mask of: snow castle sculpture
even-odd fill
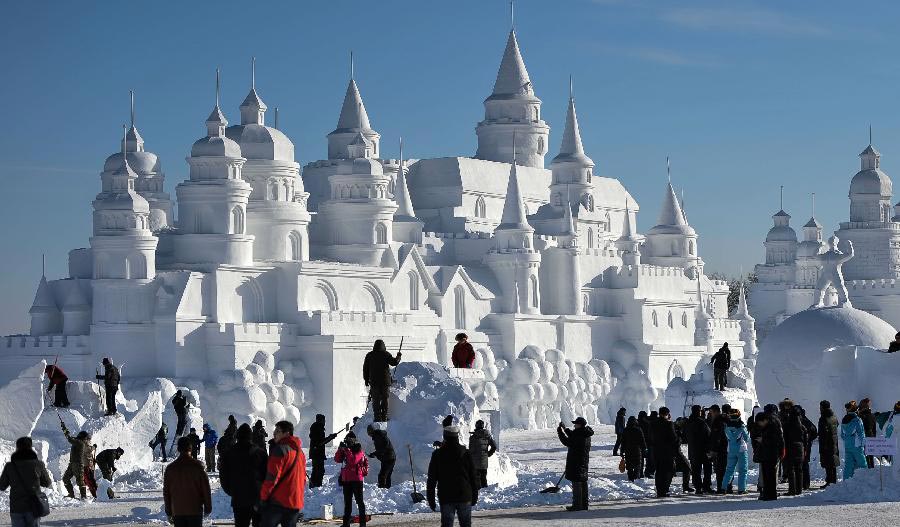
[[[576,410],[606,419],[606,394],[640,393],[638,406],[651,403],[674,378],[684,377],[727,340],[736,359],[755,349],[752,317],[727,313],[728,285],[705,275],[696,231],[689,223],[671,181],[663,187],[663,207],[655,226],[643,235],[636,231],[639,204],[618,179],[601,175],[584,149],[574,96],[570,92],[559,151],[545,168],[551,133],[513,31],[509,32],[492,93],[485,99],[476,155],[409,160],[388,158],[363,99],[356,75],[349,78],[335,129],[327,135],[327,156],[302,167],[295,161],[295,144],[268,121],[253,66],[249,91],[239,107],[240,125],[229,125],[217,85],[215,105],[204,124],[205,132],[190,148],[188,177],[176,186],[176,219],[157,156],[147,151],[133,119],[120,151],[107,158],[95,207],[95,231],[89,247],[70,251],[68,278],[40,278],[31,311],[31,333],[0,338],[0,384],[41,360],[55,357],[71,378],[88,378],[101,356],[127,365],[124,380],[170,378],[178,386],[229,392],[220,402],[232,401],[258,417],[327,415],[330,422],[345,423],[366,407],[360,363],[378,337],[394,352],[404,337],[403,360],[448,363],[454,335],[465,330],[487,363],[529,369],[523,377],[493,370],[473,392],[492,411],[514,390],[522,394],[510,416],[539,427]],[[550,404],[553,411],[534,411],[538,402]],[[261,362],[269,369],[257,376]]]

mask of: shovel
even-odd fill
[[[559,486],[564,476],[564,474],[562,474],[559,479],[556,485],[544,489],[540,491],[541,494],[545,494],[549,493],[556,494],[560,492],[560,490]]]
[[[415,505],[426,500],[425,496],[418,492],[417,490],[414,471],[413,460],[411,446],[408,444],[407,446],[409,454],[411,472],[412,476],[413,486],[413,491],[410,495],[412,500]]]

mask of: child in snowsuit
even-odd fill
[[[864,453],[865,429],[862,421],[857,414],[858,407],[856,401],[849,401],[845,406],[847,413],[842,420],[840,430],[840,434],[844,444],[845,457],[843,471],[843,479],[846,480],[852,478],[856,468],[867,468],[867,463]]]
[[[733,408],[730,419],[726,422],[725,431],[728,443],[727,468],[723,479],[726,483],[726,487],[730,486],[736,470],[738,477],[738,493],[743,495],[746,491],[746,487],[749,457],[749,448],[750,438],[748,430],[741,420],[739,410]]]

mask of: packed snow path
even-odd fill
[[[593,443],[591,463],[591,511],[571,513],[562,510],[571,499],[570,487],[564,479],[560,494],[539,494],[540,490],[555,483],[564,465],[565,453],[553,430],[533,431],[509,431],[502,434],[500,447],[519,463],[519,485],[502,489],[493,486],[484,490],[474,516],[476,525],[509,525],[513,522],[546,526],[581,524],[645,525],[649,526],[730,525],[738,516],[743,526],[849,526],[886,525],[889,518],[900,517],[900,498],[896,482],[886,477],[885,493],[880,498],[877,471],[859,475],[853,487],[837,486],[825,491],[810,492],[799,498],[782,498],[775,502],[759,502],[754,492],[755,470],[749,477],[751,493],[745,496],[681,496],[681,478],[677,475],[672,486],[673,498],[655,500],[652,479],[630,483],[618,470],[618,457],[611,456],[613,437],[611,426],[599,425]],[[116,483],[125,486],[120,499],[110,502],[83,503],[65,499],[42,524],[46,526],[92,526],[135,524],[162,524],[160,482],[162,463],[155,463],[151,470],[126,476]],[[403,483],[386,492],[366,486],[366,503],[372,513],[402,512],[409,513],[374,517],[372,525],[438,525],[440,520],[424,503],[414,506],[409,501],[410,483]],[[318,516],[324,503],[335,504],[339,495],[333,481],[326,479],[324,488],[307,491],[307,518]],[[213,476],[214,512],[207,525],[231,525],[231,513],[227,496],[219,490],[217,478]],[[0,514],[0,525],[9,525],[8,512]],[[820,480],[820,470],[814,460],[813,479]],[[329,464],[327,474],[336,473],[336,467]],[[813,481],[816,489],[822,481]]]

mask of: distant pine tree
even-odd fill
[[[730,317],[734,313],[737,308],[739,301],[740,288],[743,283],[746,298],[749,303],[751,294],[750,285],[758,281],[756,273],[750,273],[736,278],[732,277],[728,277],[723,273],[714,272],[708,274],[710,279],[719,280],[723,280],[727,282],[729,286],[729,293],[727,299],[728,312]]]

